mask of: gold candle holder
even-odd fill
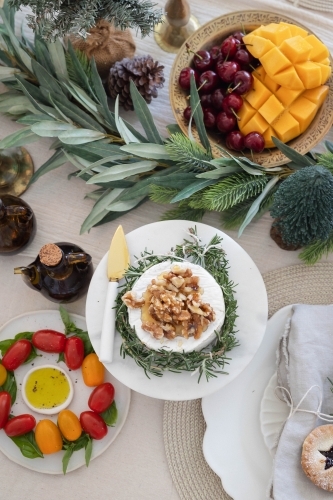
[[[165,14],[162,19],[162,22],[155,27],[154,35],[156,43],[166,52],[177,53],[179,49],[189,36],[198,29],[200,25],[196,17],[190,14],[190,8],[187,0],[168,0],[165,6]]]

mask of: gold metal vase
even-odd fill
[[[162,22],[155,27],[154,36],[157,43],[165,52],[177,53],[179,49],[188,37],[199,28],[200,25],[198,21],[191,13],[189,4],[187,0],[167,0],[165,7],[165,14],[162,19]]]

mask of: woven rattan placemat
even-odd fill
[[[205,429],[205,423],[201,409],[201,399],[189,401],[179,402],[165,402],[163,428],[165,450],[170,471],[175,485],[182,500],[228,500],[232,499],[224,491],[219,477],[212,471],[206,462],[202,450],[202,446]],[[325,263],[311,267],[300,265],[280,269],[263,275],[268,295],[269,317],[284,306],[295,303],[320,304],[326,304],[333,303],[333,264]]]

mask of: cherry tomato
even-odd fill
[[[36,424],[36,420],[32,415],[28,414],[21,414],[7,421],[4,427],[5,434],[10,437],[20,436],[29,432],[33,430]]]
[[[5,382],[7,378],[7,371],[3,365],[1,363],[0,365],[0,386],[2,386]]]
[[[101,416],[96,413],[92,411],[86,411],[81,413],[80,418],[80,422],[83,429],[91,438],[98,440],[104,438],[108,431],[107,427],[104,421]]]
[[[104,365],[100,362],[98,357],[95,353],[91,353],[86,356],[82,364],[82,374],[85,385],[92,387],[97,386],[103,383],[105,370]]]
[[[90,409],[97,413],[102,413],[113,403],[115,390],[114,391],[114,387],[111,383],[107,382],[96,387],[92,392],[90,396],[88,401],[88,405]]]
[[[64,353],[65,362],[69,369],[75,370],[81,367],[84,357],[84,344],[81,338],[73,336],[67,339],[66,341]]]
[[[31,342],[26,339],[20,339],[13,344],[6,352],[2,359],[2,364],[7,370],[12,371],[18,368],[27,359],[31,352],[32,348]]]
[[[49,330],[42,330],[36,331],[33,335],[32,340],[32,344],[38,349],[44,352],[55,353],[60,353],[64,351],[66,342],[66,336],[62,333],[53,330]]]
[[[11,408],[11,398],[10,394],[6,391],[2,391],[1,393],[0,391],[0,429],[2,429],[5,425],[7,423]]]
[[[72,411],[66,409],[59,412],[58,418],[58,426],[63,436],[69,441],[74,441],[80,437],[82,432],[82,428],[80,422],[78,418]]]
[[[56,424],[52,421],[48,419],[44,419],[39,421],[36,427],[35,434],[35,438],[38,446],[40,450],[43,454],[50,454],[58,452],[62,449],[63,443],[60,431]]]

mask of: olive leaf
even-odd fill
[[[58,135],[59,140],[66,144],[83,144],[101,139],[106,136],[104,133],[97,131],[89,129],[79,128],[80,129],[75,128],[75,129],[62,132]]]
[[[92,184],[108,182],[126,178],[130,176],[149,171],[153,170],[157,165],[157,161],[151,161],[147,160],[133,163],[122,164],[113,166],[106,171],[95,175],[88,180],[86,184]]]
[[[77,129],[74,125],[67,123],[56,121],[52,121],[46,120],[48,121],[41,121],[31,126],[31,131],[42,137],[58,137],[62,131]]]
[[[31,131],[30,127],[27,127],[11,134],[6,137],[0,141],[0,149],[10,148],[15,146],[16,147],[25,145],[29,143],[35,142],[39,140],[39,136]]]
[[[125,146],[121,146],[121,150],[140,157],[159,160],[160,159],[170,160],[170,157],[164,145],[149,143],[136,143],[134,144],[132,143]]]

